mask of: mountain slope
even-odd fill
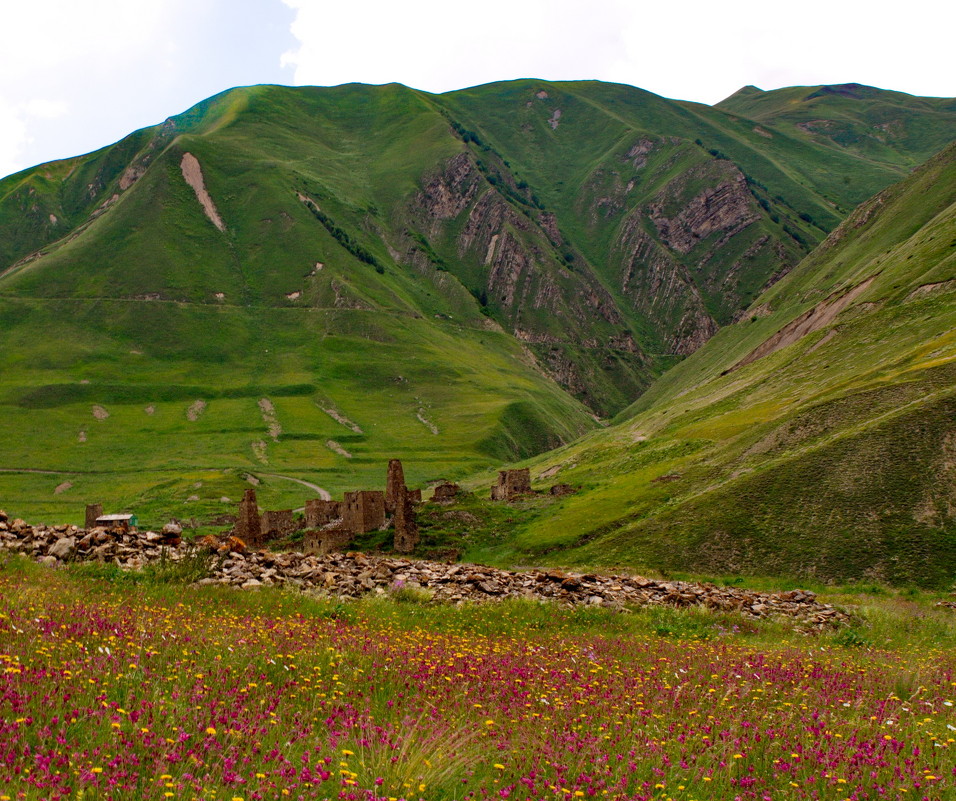
[[[540,367],[600,414],[618,411],[677,357],[689,354],[743,310],[764,286],[786,273],[852,206],[892,182],[903,167],[881,164],[754,124],[715,108],[671,101],[631,87],[590,82],[515,81],[435,96],[398,86],[315,88],[250,87],[224,93],[157,127],[90,156],[38,168],[0,182],[0,291],[7,295],[140,298],[278,304],[297,291],[300,305],[343,303],[343,293],[383,307],[426,308],[436,272],[449,272],[440,282],[460,313],[490,315],[534,352]],[[223,228],[212,230],[180,168],[187,153]],[[333,252],[357,269],[304,279],[303,265],[327,259]],[[387,289],[371,267],[390,269]]]
[[[374,480],[379,463],[393,454],[419,460],[414,480],[457,475],[560,445],[595,425],[590,413],[606,416],[621,411],[662,373],[739,315],[762,289],[783,277],[864,192],[883,187],[902,169],[844,153],[717,109],[670,101],[631,87],[585,82],[516,81],[436,96],[399,86],[314,88],[253,87],[231,90],[97,153],[34,168],[0,181],[0,400],[4,405],[0,465],[19,471],[0,479],[0,489],[48,511],[71,506],[80,492],[144,509],[208,517],[243,488],[245,472],[289,474],[336,491]],[[276,503],[299,503],[289,482],[281,478]]]
[[[869,161],[882,163],[897,169],[916,166],[937,152],[953,139],[952,125],[956,104],[952,98],[927,98],[852,83],[809,87],[793,87],[765,92],[751,86],[745,87],[715,106],[720,109],[786,131],[791,135],[828,147],[837,152],[854,154]]]
[[[514,538],[514,559],[558,551],[561,562],[650,565],[665,570],[803,575],[826,579],[867,578],[944,585],[956,574],[956,214],[956,146],[951,146],[907,179],[862,205],[796,269],[757,299],[747,319],[724,329],[698,352],[664,376],[612,427],[537,461],[536,472],[549,471],[548,480],[584,484],[585,491],[547,509]]]

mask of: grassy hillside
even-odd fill
[[[533,511],[509,544],[508,559],[651,567],[666,571],[800,575],[824,580],[869,578],[945,586],[956,576],[956,170],[956,147],[950,147],[907,179],[862,205],[799,267],[756,300],[745,320],[724,329],[703,348],[667,374],[611,427],[534,462],[533,475],[548,471],[540,485],[561,481],[583,485],[583,492]]]
[[[793,87],[765,92],[751,86],[745,87],[715,106],[719,109],[787,131],[790,135],[828,147],[838,153],[851,154],[898,169],[916,166],[953,140],[953,116],[956,111],[956,102],[951,98],[925,98],[852,83],[806,87]]]
[[[906,165],[905,141],[892,165],[831,147],[719,109],[670,101],[628,86],[518,81],[434,96],[398,85],[285,88],[264,86],[231,90],[98,152],[24,171],[0,183],[0,502],[32,518],[76,521],[86,500],[137,509],[147,518],[171,515],[207,521],[229,508],[253,475],[270,506],[298,506],[313,492],[290,477],[333,491],[380,483],[386,458],[403,457],[412,483],[461,475],[567,443],[605,417],[622,411],[662,373],[740,315],[763,288],[779,280],[860,198],[887,185]]]

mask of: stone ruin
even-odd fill
[[[96,520],[103,515],[103,508],[102,504],[98,503],[96,504],[91,504],[86,506],[85,513],[85,529],[90,530],[96,527]]]
[[[382,491],[366,490],[345,492],[344,511],[343,516],[344,526],[354,533],[359,534],[367,533],[380,528],[385,525],[385,495]]]
[[[568,483],[559,483],[550,487],[549,492],[550,496],[562,496],[574,494],[579,490]]]
[[[497,482],[491,489],[491,499],[497,501],[511,501],[522,495],[532,493],[529,468],[499,471]]]
[[[394,459],[389,461],[386,491],[362,490],[345,492],[343,502],[310,498],[305,505],[304,537],[303,548],[307,554],[322,555],[344,548],[355,535],[367,533],[385,528],[389,512],[394,530],[394,549],[402,553],[411,553],[420,541],[414,508],[421,503],[421,489],[410,490],[405,486],[403,469],[400,460]],[[260,516],[254,489],[246,489],[232,534],[250,547],[258,547],[273,539],[288,537],[300,528],[291,510],[265,511]],[[447,484],[446,494],[457,495],[457,485]]]
[[[324,556],[333,552],[342,550],[351,540],[353,533],[346,527],[339,525],[317,530],[307,530],[304,535],[303,546],[303,552],[307,555],[313,555]]]
[[[305,524],[308,529],[313,529],[322,527],[342,519],[343,515],[342,502],[318,499],[308,499],[305,505]]]
[[[400,460],[396,459],[391,459],[388,464],[385,495],[385,511],[394,514],[397,505],[407,492],[404,477],[403,467]]]
[[[394,535],[393,548],[400,553],[412,553],[419,542],[419,532],[415,514],[414,505],[404,485],[400,494],[396,501],[396,505],[393,517]]]
[[[239,506],[239,514],[233,530],[234,536],[243,541],[246,545],[254,546],[262,543],[261,526],[261,519],[259,514],[255,491],[254,489],[247,489]]]
[[[261,541],[267,541],[287,537],[299,529],[291,510],[280,510],[278,511],[266,511],[261,515],[260,536]]]
[[[460,490],[459,485],[449,482],[444,482],[435,486],[433,490],[432,502],[442,504],[449,504],[454,502],[458,497]]]

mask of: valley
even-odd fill
[[[952,484],[953,170],[954,103],[851,84],[762,92],[749,86],[714,107],[672,100],[618,84],[527,80],[433,95],[398,85],[232,89],[100,151],[24,171],[0,181],[0,494],[8,509],[33,522],[78,523],[87,501],[136,511],[148,526],[176,517],[202,530],[254,485],[269,508],[301,508],[313,485],[331,494],[380,483],[380,464],[400,456],[414,488],[454,478],[482,497],[499,467],[514,462],[582,489],[569,497],[519,508],[506,531],[482,542],[484,523],[468,538],[467,555],[497,564],[599,565],[704,574],[772,574],[826,581],[866,579],[943,586],[956,569]],[[475,517],[494,522],[498,513],[485,507]]]

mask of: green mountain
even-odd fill
[[[787,274],[857,203],[893,182],[917,160],[913,137],[892,140],[876,160],[859,148],[821,142],[789,123],[746,119],[743,112],[667,100],[631,87],[590,82],[515,81],[435,96],[396,85],[296,89],[268,86],[233,89],[99,152],[30,169],[0,181],[0,469],[0,496],[30,514],[72,515],[80,498],[208,519],[240,492],[251,472],[272,505],[295,503],[302,490],[289,477],[337,491],[375,481],[386,457],[404,456],[415,482],[460,474],[565,444],[632,401],[658,376],[745,312],[762,290]],[[940,147],[956,113],[932,106]],[[924,130],[917,144],[926,149],[933,136]]]
[[[952,145],[910,176],[860,206],[790,274],[759,296],[742,321],[723,329],[700,350],[662,377],[610,427],[536,461],[533,473],[543,484],[558,481],[584,485],[582,492],[542,509],[510,542],[508,559],[555,559],[564,563],[634,565],[710,574],[796,575],[826,580],[871,579],[948,586],[956,572],[956,145]]]

